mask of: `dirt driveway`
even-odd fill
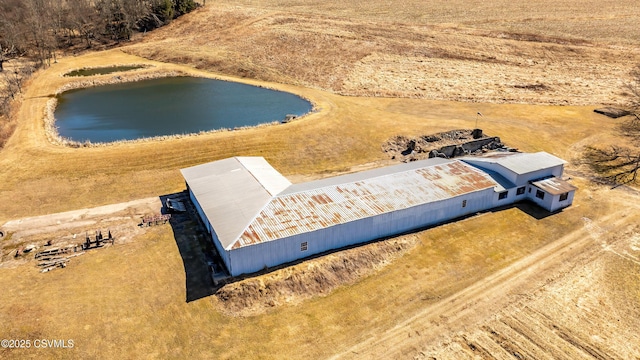
[[[369,339],[335,355],[331,359],[392,358],[405,358],[411,355],[421,359],[447,358],[452,359],[474,358],[519,359],[607,359],[640,358],[640,337],[636,331],[640,326],[640,304],[638,274],[640,267],[640,227],[636,225],[640,217],[640,199],[634,190],[610,192],[611,197],[625,206],[595,221],[583,216],[583,227],[553,242],[511,265],[438,302],[428,306],[392,328],[379,332],[373,331]],[[630,282],[632,286],[623,290],[617,284]]]

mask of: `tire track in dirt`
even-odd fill
[[[590,234],[590,227],[586,226],[563,237],[477,283],[439,302],[433,304],[388,330],[379,332],[371,331],[374,335],[369,339],[335,355],[330,359],[355,358],[403,358],[418,352],[421,347],[438,339],[471,326],[492,315],[499,309],[517,301],[520,294],[526,294],[539,287],[554,273],[556,268],[566,262],[570,262],[579,255],[588,251],[600,251],[600,246]],[[612,227],[628,221],[622,215],[630,210],[626,209],[609,214],[596,222]]]

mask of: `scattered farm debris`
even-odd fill
[[[175,212],[186,212],[186,208],[183,202],[179,200],[172,198],[168,198],[165,203],[165,205],[168,210],[168,211]]]
[[[24,247],[23,252],[23,253],[27,253],[38,249],[38,246],[33,244],[31,244]]]
[[[481,129],[461,129],[451,131],[416,137],[398,136],[389,140],[383,144],[382,148],[392,159],[407,162],[435,157],[450,158],[481,153],[492,150],[518,151],[507,147],[501,142],[499,137],[489,137],[483,134]]]
[[[151,215],[143,217],[142,220],[141,226],[149,226],[162,224],[166,224],[171,218],[171,214],[159,214],[155,215]]]
[[[85,241],[82,245],[83,250],[87,250],[89,249],[102,247],[105,243],[109,242],[113,245],[115,240],[110,230],[109,230],[106,238],[103,236],[102,231],[96,231],[95,240],[91,240],[87,233],[85,236]]]
[[[73,211],[12,220],[1,225],[0,230],[4,233],[4,237],[0,240],[0,269],[11,268],[29,264],[38,268],[37,263],[40,258],[34,260],[34,255],[40,252],[77,246],[76,251],[58,256],[65,257],[82,253],[90,249],[105,248],[113,244],[116,239],[119,244],[126,244],[134,240],[137,235],[144,233],[149,230],[140,226],[140,219],[147,214],[166,213],[164,203],[167,198],[177,199],[185,203],[187,198],[175,194],[160,198],[156,196],[124,203],[114,204],[91,208],[80,209]]]
[[[69,260],[70,256],[62,256],[69,253],[77,255],[79,250],[81,251],[82,247],[83,246],[73,245],[62,248],[47,250],[39,252],[35,254],[35,258],[38,262],[37,266],[42,267],[41,272],[48,272],[56,268],[62,268],[66,267]]]
[[[66,254],[72,252],[78,252],[78,250],[82,250],[82,245],[72,245],[63,248],[59,248],[48,250],[42,251],[35,254],[35,259],[41,261],[46,261],[52,259],[50,258],[55,258],[60,255]]]
[[[296,119],[297,119],[298,116],[293,114],[287,114],[282,122],[283,123],[288,123]]]
[[[113,246],[115,239],[110,230],[107,230],[107,237],[103,236],[102,231],[99,230],[95,232],[95,238],[92,239],[86,232],[84,243],[67,245],[67,246],[45,250],[35,253],[34,259],[38,262],[37,266],[41,268],[42,273],[48,272],[56,268],[65,268],[70,260],[70,258],[82,255],[88,250],[100,248],[109,243]],[[44,246],[50,246],[53,242],[52,240],[48,240]],[[20,249],[18,249],[16,253],[16,257],[20,255]]]
[[[617,118],[629,115],[632,113],[626,110],[612,107],[605,107],[603,108],[594,109],[594,112],[607,116],[611,118]]]

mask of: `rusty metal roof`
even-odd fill
[[[313,231],[390,212],[447,199],[476,191],[500,186],[491,176],[480,170],[459,160],[430,159],[405,164],[301,184],[293,185],[273,198],[248,225],[239,238],[228,249],[233,249]]]
[[[569,192],[578,189],[575,186],[559,178],[555,177],[551,177],[546,179],[531,182],[533,183],[531,184],[552,195],[557,195]]]

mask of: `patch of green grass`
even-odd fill
[[[116,66],[102,67],[84,68],[72,71],[65,74],[63,76],[72,77],[83,76],[104,75],[113,73],[118,72],[123,72],[140,69],[146,67],[145,65],[128,65],[124,66]]]

